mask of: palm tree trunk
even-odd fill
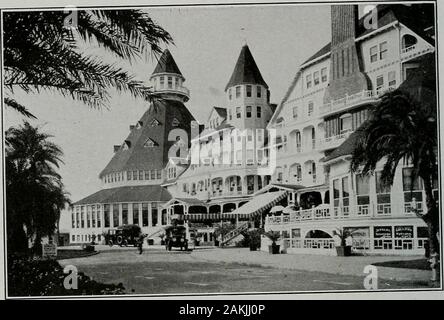
[[[439,214],[437,206],[433,194],[431,174],[427,176],[422,178],[424,182],[424,187],[426,195],[426,199],[427,213],[421,216],[421,217],[427,225],[428,229],[429,237],[430,258],[431,268],[433,273],[432,280],[439,281],[439,277],[438,273],[439,269],[439,243],[437,234],[439,231]]]

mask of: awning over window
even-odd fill
[[[285,197],[287,195],[287,191],[281,190],[283,191],[270,192],[264,193],[256,196],[251,200],[236,210],[229,214],[236,215],[244,215],[246,214],[250,216],[254,216],[260,214],[264,211],[272,207]]]

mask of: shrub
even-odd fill
[[[93,245],[87,244],[83,249],[84,251],[89,252],[94,252],[95,250],[95,246]]]
[[[117,284],[105,284],[93,280],[82,272],[78,272],[78,289],[65,289],[63,282],[66,276],[63,271],[63,267],[55,260],[43,260],[40,258],[33,258],[22,256],[8,256],[8,292],[10,296],[39,296],[84,295],[104,295],[125,294],[125,289],[121,283]]]
[[[276,231],[269,231],[265,233],[265,237],[266,235],[272,242],[274,246],[276,243],[280,238],[280,232]]]

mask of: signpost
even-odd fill
[[[56,244],[50,243],[52,244],[43,244],[42,249],[42,257],[44,258],[51,259],[55,259],[57,256],[57,248]]]

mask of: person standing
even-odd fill
[[[143,252],[143,242],[146,235],[142,233],[139,236],[137,243],[138,247],[139,254],[142,254]]]

